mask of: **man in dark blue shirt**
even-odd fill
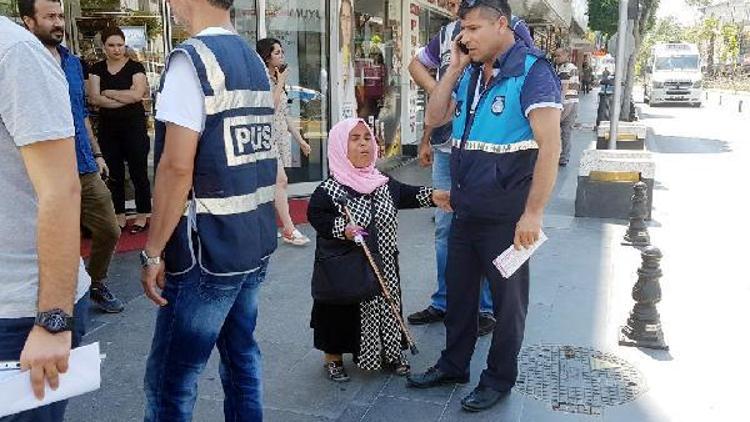
[[[111,293],[105,283],[109,266],[120,234],[110,193],[102,178],[107,177],[108,170],[95,137],[88,117],[84,79],[81,61],[61,45],[64,35],[64,17],[60,0],[19,0],[19,8],[25,25],[42,43],[60,64],[69,86],[70,99],[75,131],[75,146],[81,186],[81,224],[92,236],[91,253],[87,268],[92,280],[91,289],[91,300],[105,312],[116,313],[124,309],[123,303]]]
[[[466,383],[477,337],[478,319],[477,311],[482,275],[490,280],[496,325],[485,369],[476,388],[461,402],[466,411],[480,411],[491,407],[508,395],[517,377],[517,357],[523,340],[529,296],[529,263],[525,263],[513,274],[503,276],[493,262],[504,250],[514,245],[516,249],[529,248],[540,239],[544,208],[554,188],[560,152],[560,130],[561,88],[554,71],[542,52],[515,38],[511,23],[511,11],[507,0],[463,0],[459,10],[462,30],[453,43],[450,64],[432,93],[426,112],[427,125],[438,126],[453,120],[451,163],[451,203],[454,213],[448,248],[446,275],[447,298],[446,327],[446,345],[437,364],[425,372],[409,376],[408,383],[411,387],[426,388],[448,383]]]

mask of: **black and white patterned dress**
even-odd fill
[[[392,179],[369,195],[362,195],[330,178],[323,182],[312,195],[308,210],[308,219],[321,237],[345,239],[344,231],[348,221],[341,206],[332,200],[346,194],[350,197],[349,207],[355,224],[361,227],[368,227],[374,215],[378,251],[382,259],[381,272],[388,286],[389,293],[396,303],[397,308],[401,310],[401,290],[399,276],[397,236],[398,227],[397,209],[432,207],[432,188],[409,186]],[[315,347],[329,354],[354,353],[359,367],[366,370],[379,370],[386,364],[396,364],[407,363],[402,353],[405,343],[400,327],[384,297],[380,295],[371,300],[362,302],[357,305],[333,305],[314,302],[310,326],[315,330]]]

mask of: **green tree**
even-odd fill
[[[589,26],[592,30],[601,32],[610,36],[617,32],[618,18],[618,14],[619,0],[588,0],[588,6]]]
[[[721,28],[720,32],[722,39],[722,46],[720,54],[720,58],[723,65],[730,61],[733,66],[736,65],[740,50],[739,40],[740,34],[740,29],[738,25],[734,23],[726,23]]]
[[[688,6],[695,7],[703,7],[708,6],[713,4],[715,2],[712,0],[685,0],[685,2]]]
[[[635,42],[635,48],[631,55],[625,58],[625,69],[616,69],[616,72],[625,72],[624,78],[625,82],[621,106],[620,120],[629,120],[631,115],[630,99],[632,95],[636,61],[645,35],[655,24],[655,16],[660,0],[629,0],[638,3],[638,11],[637,16],[632,26],[632,35]],[[597,30],[610,35],[616,32],[619,12],[619,0],[588,0],[589,14],[589,27],[593,30]]]

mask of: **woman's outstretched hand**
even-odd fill
[[[450,204],[450,192],[442,190],[434,190],[432,195],[432,199],[436,206],[444,211],[449,212],[453,211]]]

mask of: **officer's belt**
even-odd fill
[[[497,154],[503,154],[516,152],[526,150],[538,149],[539,147],[535,140],[525,140],[508,144],[501,144],[479,141],[467,141],[464,146],[463,149],[467,151],[480,151]],[[452,146],[456,148],[461,148],[461,139],[452,138]]]

